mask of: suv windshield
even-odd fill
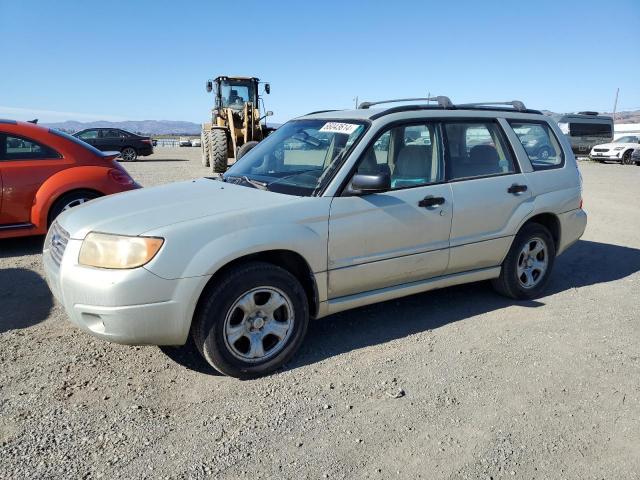
[[[321,187],[344,158],[346,153],[362,135],[365,129],[364,123],[357,121],[295,120],[285,124],[257,145],[228,170],[224,175],[224,181],[231,182],[291,195],[310,196]]]
[[[221,92],[222,107],[230,107],[236,109],[243,109],[246,102],[252,102],[255,106],[256,102],[254,92],[254,84],[250,81],[241,81],[237,80],[232,82],[228,81],[221,81]]]
[[[633,136],[623,136],[625,137],[621,137],[614,141],[613,143],[638,143],[638,138]]]

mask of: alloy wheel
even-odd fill
[[[530,239],[522,248],[518,257],[517,264],[517,274],[520,285],[526,289],[534,288],[543,279],[549,263],[547,244],[540,237],[536,237]]]

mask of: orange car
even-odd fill
[[[65,210],[100,196],[141,188],[115,160],[120,152],[102,152],[84,142],[64,133],[26,122],[0,119],[0,239],[12,237],[44,234],[55,217]]]

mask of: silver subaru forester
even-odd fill
[[[113,342],[129,344],[183,345],[191,336],[204,358],[216,369],[228,375],[247,378],[271,372],[288,360],[302,343],[310,318],[320,318],[346,309],[467,282],[491,280],[497,292],[518,300],[539,296],[549,281],[555,258],[581,237],[588,221],[582,207],[581,178],[569,143],[551,119],[519,102],[455,105],[446,96],[389,108],[366,102],[358,110],[314,112],[286,123],[241,158],[220,178],[206,178],[134,191],[99,199],[60,215],[45,240],[44,259],[47,282],[73,322],[88,333]]]

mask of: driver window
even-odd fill
[[[365,152],[357,169],[357,173],[373,175],[387,171],[390,175],[392,189],[400,189],[431,184],[443,181],[444,173],[442,158],[437,140],[438,132],[436,124],[429,123],[416,125],[406,125],[395,127],[383,132]]]

